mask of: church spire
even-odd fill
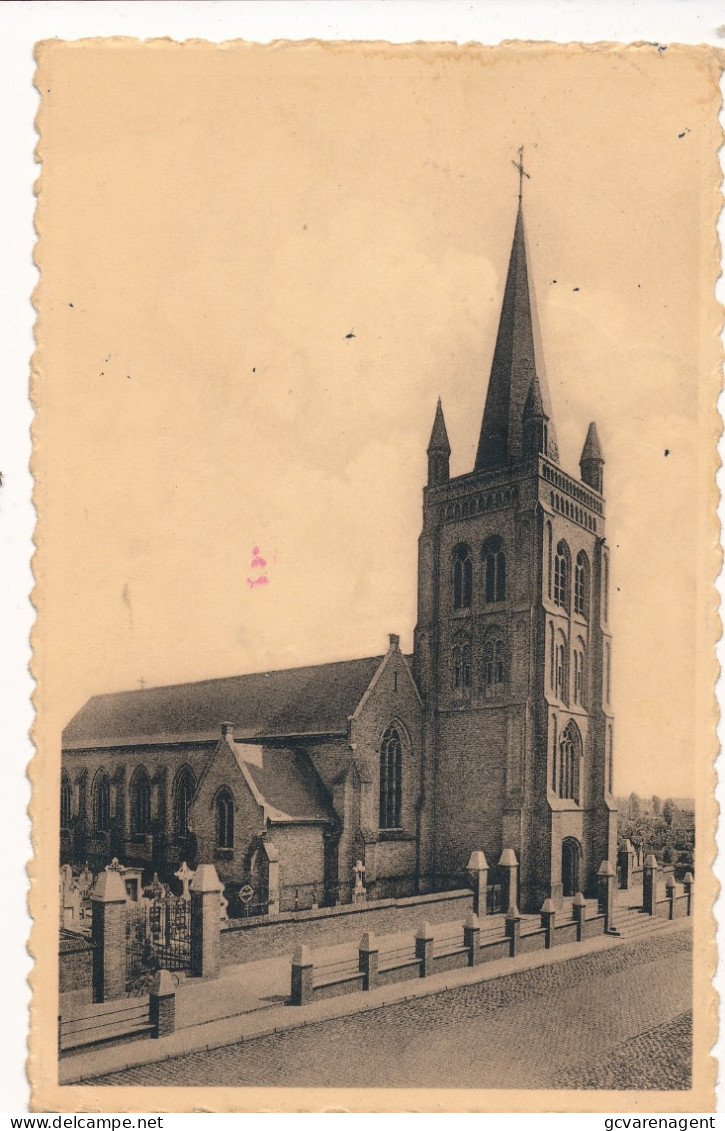
[[[428,486],[435,486],[448,480],[450,476],[449,467],[449,461],[451,450],[444,418],[441,400],[439,396],[430,440],[427,451],[428,457]]]
[[[601,493],[603,492],[603,476],[604,458],[595,422],[590,422],[586,438],[580,459],[580,471],[582,481]]]
[[[558,457],[534,298],[529,282],[521,190],[525,174],[520,152],[520,162],[513,162],[519,170],[520,188],[518,210],[510,259],[475,466],[475,470],[488,470],[519,462],[523,457],[523,417],[527,396],[535,382],[548,423],[547,455],[558,462]]]

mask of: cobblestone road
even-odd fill
[[[244,1086],[320,1086],[598,1088],[683,1089],[690,1085],[691,938],[688,931],[657,946],[643,943],[627,962],[622,951],[601,955],[596,974],[582,966],[571,984],[547,988],[523,999],[515,976],[499,981],[494,994],[482,983],[228,1047],[127,1070],[93,1080],[97,1084]]]

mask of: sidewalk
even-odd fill
[[[412,981],[404,981],[368,991],[320,1000],[303,1007],[287,1006],[290,991],[291,955],[222,968],[220,979],[207,982],[189,980],[180,986],[176,997],[177,1030],[170,1036],[154,1040],[146,1039],[81,1051],[63,1057],[59,1063],[59,1084],[70,1084],[129,1067],[162,1061],[195,1051],[211,1049],[367,1011],[397,1002],[423,997],[455,987],[490,981],[532,968],[560,962],[622,945],[624,940],[614,936],[600,936],[581,943],[564,944],[548,951],[542,950]],[[358,945],[349,943],[314,950],[315,964],[349,961],[351,969],[357,969]],[[413,932],[379,937],[381,952],[413,944]],[[450,922],[434,926],[434,935],[438,940],[453,934],[463,924]],[[686,929],[693,920],[682,919],[666,925],[667,930]],[[490,928],[500,934],[500,923]]]

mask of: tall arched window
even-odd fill
[[[217,847],[230,850],[234,845],[234,802],[231,792],[228,787],[222,787],[218,792],[215,800]]]
[[[402,775],[402,745],[400,736],[395,726],[390,725],[383,736],[380,751],[380,790],[379,827],[383,829],[397,828],[401,827]]]
[[[144,835],[149,832],[151,819],[151,787],[147,772],[144,768],[140,767],[135,772],[131,782],[131,830],[133,835]]]
[[[546,550],[547,572],[547,595],[550,600],[552,596],[552,559],[553,539],[551,522],[546,522]]]
[[[608,621],[609,594],[609,572],[608,559],[607,555],[603,555],[603,613],[605,622]]]
[[[613,735],[612,726],[609,725],[607,734],[608,740],[608,789],[610,793],[613,793]]]
[[[574,599],[575,613],[585,619],[588,619],[589,592],[589,566],[587,556],[584,551],[579,551],[576,561],[575,574],[575,584]]]
[[[605,701],[609,704],[611,695],[611,654],[610,645],[607,641],[604,646],[605,664]]]
[[[472,562],[470,548],[465,544],[460,544],[454,549],[453,560],[453,604],[456,609],[470,607],[472,602]]]
[[[566,703],[569,698],[569,648],[568,641],[560,629],[556,633],[555,656],[555,690],[559,699]]]
[[[498,695],[502,693],[505,679],[504,641],[500,639],[488,639],[484,645],[483,656],[483,680],[484,690],[487,695]]]
[[[105,771],[99,771],[94,782],[93,808],[94,818],[94,825],[97,832],[105,832],[110,828],[111,818],[110,791],[110,781]]]
[[[554,563],[554,600],[556,605],[565,608],[569,608],[570,566],[570,553],[567,543],[563,540],[558,543]]]
[[[553,692],[556,690],[556,664],[554,625],[551,622],[549,625],[549,648],[550,670],[550,686]]]
[[[483,545],[482,555],[484,560],[485,576],[485,603],[493,603],[505,601],[506,583],[506,560],[502,540],[498,535],[487,538]]]
[[[559,794],[562,798],[573,799],[578,805],[579,801],[580,762],[582,750],[581,736],[578,727],[571,719],[563,730],[559,746]]]
[[[194,775],[188,767],[182,767],[176,778],[174,788],[174,817],[175,831],[178,836],[187,836],[189,832],[189,813],[196,786]]]
[[[460,634],[455,638],[452,651],[453,687],[455,693],[460,695],[470,690],[471,682],[471,651],[470,642],[467,636]]]
[[[574,661],[574,702],[579,705],[585,705],[585,691],[586,687],[585,664],[585,647],[582,638],[577,638],[577,645],[574,649],[573,657]]]
[[[60,825],[61,829],[67,829],[71,826],[72,808],[72,789],[69,777],[64,771],[61,776],[60,797]]]

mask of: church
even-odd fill
[[[430,436],[418,570],[418,613],[413,654],[405,656],[394,633],[384,654],[367,658],[96,696],[84,705],[64,729],[60,793],[61,861],[99,870],[113,859],[168,880],[183,861],[215,864],[234,913],[263,913],[350,901],[356,862],[362,863],[368,900],[461,886],[471,851],[484,850],[492,875],[504,849],[513,850],[519,863],[519,902],[526,911],[595,887],[599,864],[616,858],[616,808],[613,795],[613,722],[610,698],[609,551],[605,538],[604,459],[595,423],[585,434],[577,478],[562,469],[543,358],[519,191],[519,203],[475,465],[469,473],[449,476],[450,443],[440,400]]]

